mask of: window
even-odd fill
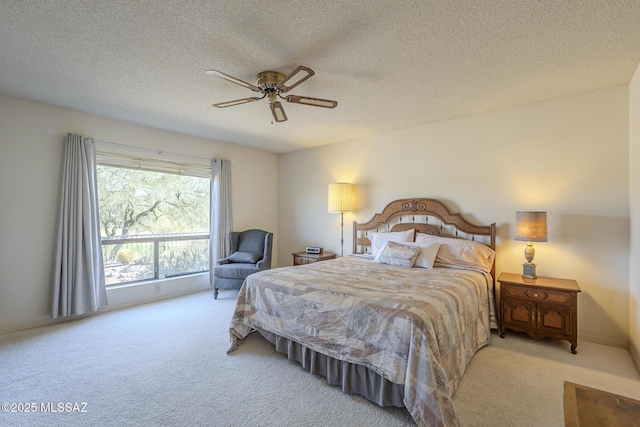
[[[104,266],[107,286],[209,271],[210,183],[210,178],[108,165],[103,163],[98,155],[97,180]]]

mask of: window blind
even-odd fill
[[[105,151],[96,151],[96,161],[98,165],[135,169],[199,177],[206,178],[211,178],[211,165],[183,162],[175,160],[155,158],[151,156],[144,156],[109,152]]]

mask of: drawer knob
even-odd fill
[[[533,296],[537,298],[539,296],[538,293],[534,293]]]

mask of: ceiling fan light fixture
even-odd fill
[[[315,98],[307,97],[292,95],[286,97],[287,102],[296,103],[315,106],[319,107],[330,108],[334,108],[338,105],[337,101]]]
[[[309,68],[304,66],[299,66],[276,85],[281,92],[286,92],[300,84],[315,74],[315,72]]]
[[[274,101],[270,103],[270,107],[274,118],[276,122],[283,122],[287,120],[287,117],[281,103],[278,101]]]
[[[274,90],[280,81],[281,82],[285,77],[285,75],[281,73],[273,71],[264,71],[257,74],[257,81],[258,87],[264,91],[269,90]]]

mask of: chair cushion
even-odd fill
[[[254,264],[258,262],[263,256],[250,252],[236,251],[227,258],[227,260],[233,263],[249,263]]]
[[[249,275],[257,272],[261,270],[254,264],[236,263],[232,263],[230,264],[225,264],[214,267],[214,276],[220,278],[243,279]]]
[[[238,244],[237,251],[254,253],[255,254],[259,254],[261,258],[265,248],[265,238],[266,232],[261,230],[254,229],[252,230],[248,230],[241,233],[239,239]]]

